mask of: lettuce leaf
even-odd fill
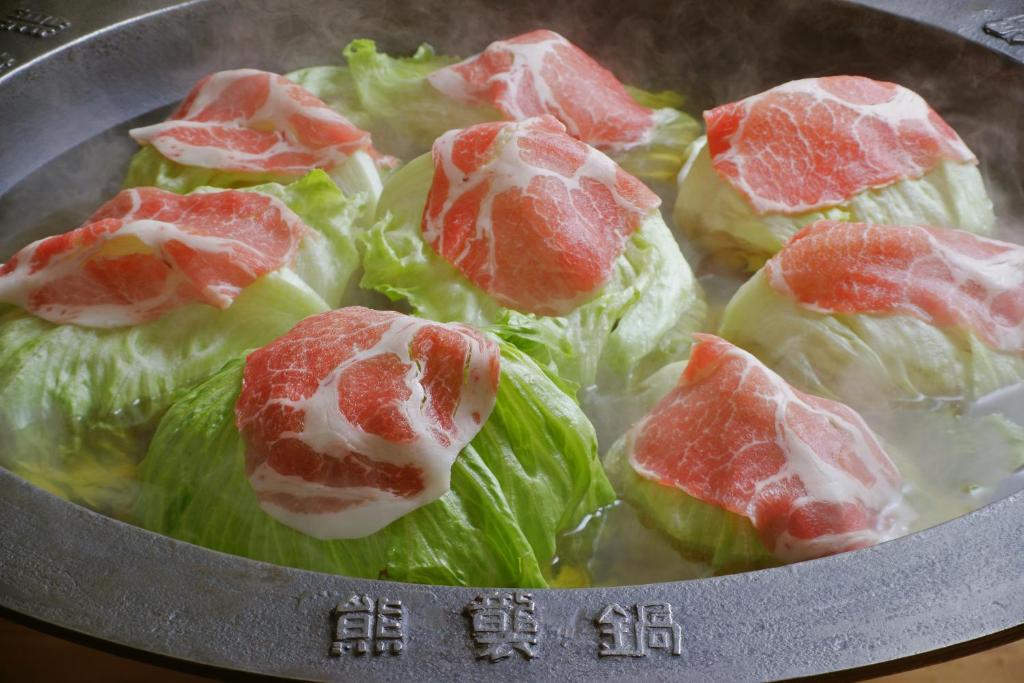
[[[365,231],[363,226],[371,222],[374,208],[371,198],[366,194],[346,195],[323,170],[314,170],[302,178],[287,185],[271,183],[250,187],[243,190],[270,195],[282,201],[313,230],[303,241],[290,269],[323,298],[329,308],[336,308],[348,301],[358,285],[354,276],[360,266],[359,239]]]
[[[359,94],[350,69],[344,66],[324,65],[303,68],[284,74],[286,78],[293,81],[312,93],[331,108],[344,116],[358,128],[371,132],[372,120],[370,113],[363,109],[359,99]],[[379,141],[374,139],[375,144]]]
[[[996,351],[984,344],[977,336],[965,328],[940,328],[908,315],[830,314],[811,311],[776,291],[760,271],[741,287],[725,310],[719,335],[749,351],[791,383],[804,390],[868,410],[882,400],[920,408],[936,402],[970,402],[983,395],[1024,379],[1024,356]]]
[[[421,44],[412,57],[392,57],[377,50],[374,40],[361,39],[351,42],[343,51],[358,94],[361,107],[369,114],[373,131],[379,136],[382,144],[386,141],[405,157],[427,150],[436,138],[446,131],[500,118],[499,112],[491,107],[459,104],[444,96],[429,83],[427,76],[439,69],[458,62],[460,58],[436,55],[430,44]]]
[[[489,107],[471,107],[454,102],[432,87],[427,78],[434,71],[457,62],[460,58],[437,55],[429,44],[423,43],[411,57],[393,57],[378,51],[374,40],[360,39],[347,44],[343,52],[348,66],[323,66],[300,70],[286,75],[362,128],[370,132],[377,148],[400,158],[410,158],[429,150],[434,140],[446,131],[500,118],[499,112]]]
[[[244,443],[235,426],[234,407],[240,388],[244,361],[231,361],[221,372],[177,400],[161,421],[142,467],[143,485],[138,502],[139,522],[148,529],[211,548],[278,564],[366,578],[453,585],[545,586],[550,581],[558,534],[577,527],[584,517],[615,498],[597,458],[594,431],[573,400],[535,363],[508,343],[501,342],[502,370],[495,410],[476,438],[460,454],[452,470],[452,489],[443,497],[403,517],[378,532],[360,539],[325,541],[309,537],[276,521],[260,509],[244,472]]]
[[[122,187],[127,188],[149,186],[180,194],[186,194],[201,187],[212,187],[224,189],[232,189],[267,183],[288,182],[289,176],[270,173],[256,173],[221,171],[207,168],[186,166],[165,158],[153,145],[144,145],[132,156]]]
[[[118,517],[126,514],[136,489],[135,470],[156,421],[176,394],[209,376],[246,349],[261,345],[286,332],[303,317],[339,305],[359,263],[353,218],[363,210],[363,199],[347,199],[323,172],[317,171],[285,187],[274,185],[253,188],[281,198],[315,230],[304,239],[293,265],[266,275],[245,289],[226,311],[199,304],[184,305],[145,325],[107,329],[52,324],[11,305],[0,310],[0,464],[53,493]]]
[[[755,271],[803,226],[820,219],[900,225],[922,224],[957,228],[983,235],[992,234],[995,220],[992,206],[978,168],[974,164],[944,161],[922,178],[903,180],[881,188],[864,191],[841,205],[794,215],[754,213],[744,197],[714,170],[706,144],[706,137],[702,137],[692,144],[689,158],[679,175],[678,192],[674,213],[675,222],[683,232],[713,252],[725,263]]]
[[[596,297],[564,317],[545,317],[508,310],[470,282],[423,240],[419,222],[434,173],[430,155],[423,155],[396,172],[388,181],[378,206],[379,222],[364,235],[363,287],[377,290],[393,300],[407,302],[418,316],[440,321],[462,321],[479,327],[499,323],[515,329],[516,336],[539,362],[550,362],[565,379],[584,388],[585,408],[592,398],[629,389],[666,363],[684,357],[690,345],[690,334],[700,328],[705,314],[703,295],[673,236],[656,211],[628,241],[608,283]]]

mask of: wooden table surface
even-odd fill
[[[76,683],[199,683],[216,679],[169,670],[86,647],[32,629],[0,617],[0,682],[41,681],[72,681]],[[1024,683],[1024,639],[1014,643],[945,663],[875,679],[887,683]]]

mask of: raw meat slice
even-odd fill
[[[792,298],[807,308],[827,313],[874,313],[910,315],[939,327],[962,326],[974,332],[993,349],[1016,353],[1024,351],[1024,247],[950,229],[919,226],[897,226],[818,221],[799,231],[765,267],[766,278],[775,290]]]
[[[425,239],[462,274],[505,306],[542,315],[562,315],[594,296],[611,275],[614,262],[622,252],[626,240],[661,202],[653,192],[599,151],[567,135],[564,126],[549,115],[516,122],[485,123],[446,133],[433,146],[434,177],[421,223]]]
[[[750,519],[767,549],[781,559],[792,562],[863,547],[894,537],[899,521],[900,475],[866,424],[855,411],[842,404],[797,391],[750,354],[715,336],[697,333],[697,343],[679,383],[631,433],[630,463],[638,474],[667,486],[676,487],[691,497]]]
[[[123,191],[100,208],[81,228],[27,245],[0,267],[0,301],[13,303],[48,321],[102,327],[139,324],[159,317],[167,311],[195,301],[226,309],[244,288],[263,275],[290,263],[302,239],[311,230],[280,200],[263,194],[233,190],[180,195],[153,188],[137,188]]]
[[[637,103],[613,74],[559,34],[546,30],[536,30],[507,40],[491,43],[483,52],[460,63],[439,70],[427,77],[433,86],[452,99],[468,105],[492,105],[513,121],[548,114],[560,119],[572,136],[601,149],[616,150],[648,142],[656,125],[654,111]]]
[[[439,498],[449,490],[451,468],[458,454],[480,430],[494,406],[500,370],[498,345],[465,325],[435,323],[398,313],[350,307],[308,317],[284,336],[248,356],[236,412],[237,425],[247,444],[246,472],[263,510],[283,523],[316,538],[354,538],[369,535],[415,509]]]
[[[973,154],[958,136],[919,95],[896,84],[854,76],[835,76],[792,81],[764,92],[705,112],[708,146],[715,171],[745,197],[756,212],[795,214],[841,204],[860,192],[910,178],[920,178],[944,160],[977,163]]]
[[[359,129],[304,88],[280,75],[253,69],[215,72],[201,80],[167,121],[129,131],[139,144],[152,144],[164,157],[184,165],[228,171],[301,175],[315,168],[331,170],[360,150],[379,158],[371,143],[370,134]]]

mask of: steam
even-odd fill
[[[1024,128],[1024,68],[961,39],[853,6],[795,1],[671,2],[636,0],[627,3],[565,2],[453,4],[435,0],[292,4],[265,0],[229,5],[232,17],[217,16],[224,6],[212,3],[186,5],[71,48],[30,73],[14,76],[27,102],[2,106],[23,114],[7,132],[8,148],[1,150],[0,261],[31,240],[75,228],[119,189],[129,159],[136,149],[126,130],[163,120],[171,108],[203,75],[222,69],[252,67],[283,73],[311,65],[344,63],[340,51],[351,39],[374,37],[382,51],[409,55],[420,42],[430,42],[442,54],[469,56],[494,40],[542,27],[560,32],[614,71],[625,82],[649,89],[673,88],[687,96],[686,111],[699,118],[703,110],[799,77],[847,73],[894,81],[918,92],[957,130],[978,157],[998,214],[1001,239],[1024,244],[1024,180],[1022,176],[1020,133]],[[904,430],[886,421],[888,409],[867,417],[885,438],[898,439],[903,466],[927,475],[950,470],[948,443],[933,429]],[[648,567],[678,567],[678,557],[666,546],[660,548],[624,505],[610,521],[614,535],[645,540],[628,556],[665,558],[665,562],[645,562]],[[701,264],[702,251],[685,242],[683,248],[709,295],[713,321],[741,280]],[[1009,491],[1016,485],[993,481],[985,497],[967,492],[963,512]],[[652,581],[699,574],[699,567],[643,577]],[[671,207],[675,186],[655,187]],[[623,405],[609,404],[609,414],[623,412]],[[921,525],[940,521],[924,513]],[[957,470],[950,477],[978,476]]]
[[[26,177],[0,198],[0,261],[4,261],[16,251],[30,242],[49,235],[65,232],[79,226],[102,204],[118,192],[127,168],[127,159],[139,148],[127,135],[127,130],[141,121],[150,122],[165,118],[170,109],[164,108],[152,114],[130,121],[104,132],[80,145],[69,150],[53,161]]]
[[[725,3],[665,3],[643,0],[617,6],[578,0],[559,3],[483,3],[462,9],[438,0],[338,3],[301,7],[267,0],[247,3],[229,19],[214,15],[220,10],[205,4],[184,6],[115,31],[51,60],[23,90],[37,105],[25,104],[33,114],[11,131],[12,144],[4,153],[5,178],[0,179],[0,192],[71,144],[77,146],[0,198],[0,257],[6,257],[28,237],[73,228],[117,188],[126,160],[134,148],[123,133],[129,126],[155,122],[203,76],[220,69],[252,67],[284,73],[304,66],[342,63],[341,49],[359,36],[376,38],[382,50],[407,55],[426,40],[443,53],[467,56],[482,49],[493,40],[540,27],[557,30],[611,68],[623,81],[652,89],[673,88],[687,96],[689,113],[699,117],[704,109],[758,92],[786,80],[824,74],[855,73],[896,81],[919,92],[958,130],[980,159],[1003,223],[1003,234],[1024,243],[1024,225],[1007,217],[1020,215],[1024,199],[1018,131],[1024,129],[1024,74],[1009,61],[955,37],[851,6],[782,0],[769,6],[755,0]],[[937,64],[958,63],[955,72],[937,72]],[[50,186],[48,198],[30,186]]]

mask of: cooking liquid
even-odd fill
[[[958,403],[954,400],[901,412],[889,410],[863,415],[881,439],[904,477],[904,497],[914,514],[908,531],[913,532],[953,519],[1024,488],[1024,469],[1012,473],[1016,446],[985,422],[971,422],[998,412],[1024,425],[1024,384],[997,391],[967,409],[959,426],[951,431],[947,419]],[[152,113],[104,133],[72,149],[26,177],[0,199],[0,262],[34,239],[76,228],[95,208],[118,191],[128,157],[137,149],[127,134],[127,129],[164,119],[167,110]],[[589,516],[585,522],[563,538],[559,549],[576,547],[576,552],[561,556],[552,568],[553,586],[614,586],[702,578],[712,574],[710,566],[696,559],[681,557],[662,533],[647,526],[627,503],[620,501]],[[726,303],[745,278],[740,274],[719,268],[700,248],[677,234],[683,251],[706,294],[709,315],[704,331],[715,332]],[[673,183],[651,186],[663,198],[662,213],[670,218],[676,194]],[[1000,239],[1022,243],[1021,230],[1004,226]],[[613,439],[597,424],[603,453]],[[98,510],[131,521],[126,504],[118,511]],[[368,296],[369,305],[380,308],[384,297]],[[53,203],[55,188],[60,188],[60,203]],[[401,303],[387,305],[402,311]],[[37,426],[41,437],[47,426]],[[145,449],[140,445],[138,457],[142,458]]]
[[[957,397],[905,406],[880,406],[876,411],[860,413],[880,438],[904,479],[903,494],[909,520],[907,534],[949,521],[1024,489],[1024,467],[1019,467],[1024,446],[999,428],[997,415],[1024,426],[1024,382],[995,391],[965,408]],[[600,526],[596,551],[587,568],[593,586],[627,585],[702,578],[713,574],[709,564],[679,555],[666,535],[644,523],[640,516],[622,500],[587,519],[585,524]],[[711,255],[676,231],[680,246],[705,293],[709,314],[703,331],[716,333],[725,306],[747,277],[715,262]],[[670,217],[677,190],[673,184],[651,184],[662,199],[662,213]],[[1020,243],[1021,229],[1003,225],[997,238]],[[612,445],[597,424],[602,454]],[[647,396],[645,402],[657,401],[657,396]]]

